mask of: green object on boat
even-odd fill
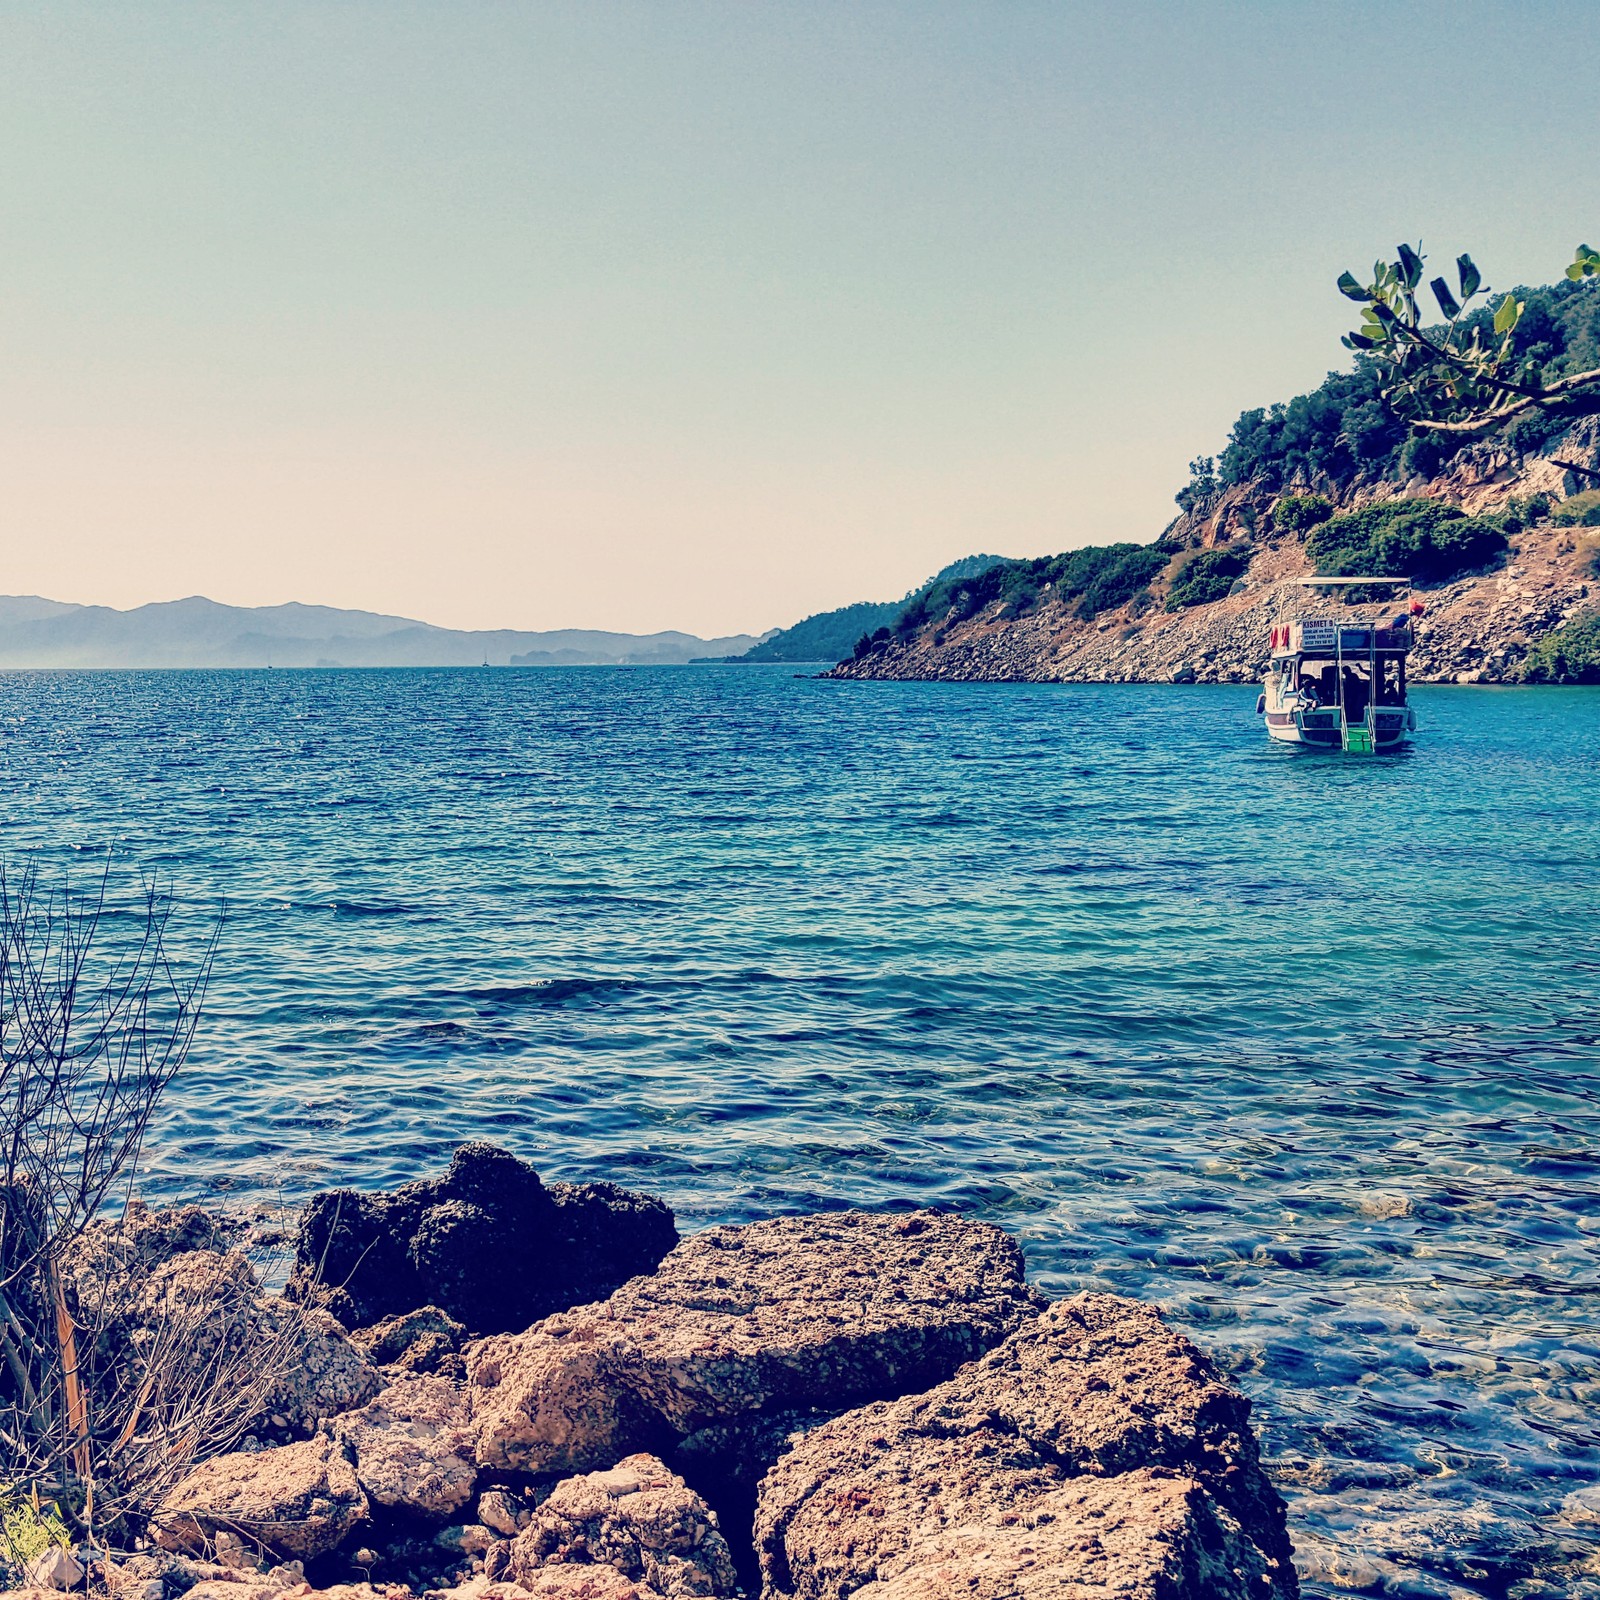
[[[1346,725],[1344,729],[1344,748],[1347,752],[1368,754],[1375,753],[1375,742],[1372,730],[1364,725]]]

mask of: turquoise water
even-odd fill
[[[1156,1298],[1227,1363],[1250,1394],[1320,1595],[1336,1549],[1348,1584],[1404,1595],[1600,1595],[1600,1530],[1561,1503],[1600,1478],[1600,781],[1600,691],[1436,689],[1415,694],[1422,734],[1408,755],[1365,760],[1271,747],[1252,715],[1255,689],[874,684],[799,680],[784,669],[0,675],[3,853],[90,876],[109,849],[125,886],[135,867],[171,877],[192,930],[228,906],[207,1020],[151,1153],[150,1187],[166,1195],[301,1193],[330,1184],[388,1185],[431,1168],[464,1137],[495,1137],[558,1178],[612,1177],[668,1197],[687,1227],[814,1205],[927,1203],[973,1211],[1016,1232],[1045,1288],[1101,1287]]]

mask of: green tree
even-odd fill
[[[1469,436],[1486,432],[1534,411],[1577,413],[1600,409],[1600,368],[1554,374],[1532,353],[1518,346],[1517,332],[1528,303],[1510,292],[1495,299],[1469,255],[1457,257],[1456,290],[1441,275],[1431,279],[1428,287],[1446,322],[1426,327],[1418,293],[1426,263],[1420,249],[1401,243],[1392,262],[1375,262],[1371,282],[1364,285],[1347,271],[1336,282],[1341,293],[1363,307],[1361,327],[1343,337],[1346,347],[1371,355],[1378,365],[1382,399],[1395,416],[1422,433]],[[1574,284],[1600,278],[1600,252],[1581,244],[1565,274]]]

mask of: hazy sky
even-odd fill
[[[1337,361],[1345,316],[1331,279],[1409,237],[1444,259],[1470,247],[1493,284],[1550,280],[1600,228],[1597,4],[1219,3],[483,3],[61,3],[0,6],[0,590],[124,606],[198,592],[243,605],[296,599],[401,612],[456,626],[763,629],[851,599],[895,597],[948,559],[978,550],[1024,555],[1161,532],[1191,456],[1217,450],[1238,410],[1307,390]]]

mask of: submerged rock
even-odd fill
[[[230,1531],[278,1555],[307,1559],[332,1551],[368,1514],[370,1508],[351,1464],[336,1441],[323,1437],[253,1452],[241,1452],[215,1458],[192,1471],[169,1492],[151,1520],[150,1531],[157,1544],[168,1550],[203,1550],[220,1530]]]
[[[304,1211],[288,1293],[297,1300],[326,1306],[348,1326],[365,1327],[427,1306],[436,1307],[476,1334],[517,1330],[554,1311],[606,1295],[633,1276],[650,1271],[678,1241],[673,1215],[663,1202],[607,1184],[543,1184],[533,1167],[491,1144],[472,1143],[458,1148],[444,1177],[413,1182],[387,1195],[335,1190],[314,1196]]]
[[[870,1399],[925,1388],[995,1345],[1044,1303],[1024,1282],[1022,1256],[1010,1238],[987,1224],[930,1212],[895,1215],[843,1212],[708,1229],[677,1248],[652,1276],[631,1281],[603,1303],[551,1317],[522,1334],[484,1340],[467,1352],[478,1461],[482,1466],[541,1474],[601,1467],[630,1452],[658,1449],[714,1423],[767,1411],[844,1408]]]
[[[875,1600],[895,1597],[1035,1593],[1286,1600],[1297,1593],[1284,1505],[1261,1468],[1245,1399],[1224,1384],[1208,1360],[1148,1306],[1106,1295],[1083,1295],[1057,1304],[947,1382],[929,1392],[852,1411],[808,1433],[771,1469],[760,1489],[755,1532],[767,1600],[841,1600],[869,1587]]]
[[[667,1598],[733,1596],[739,1591],[728,1546],[708,1505],[658,1459],[637,1453],[609,1469],[571,1478],[558,1484],[511,1546],[507,1575],[523,1584],[546,1568],[572,1564],[605,1566]]]

